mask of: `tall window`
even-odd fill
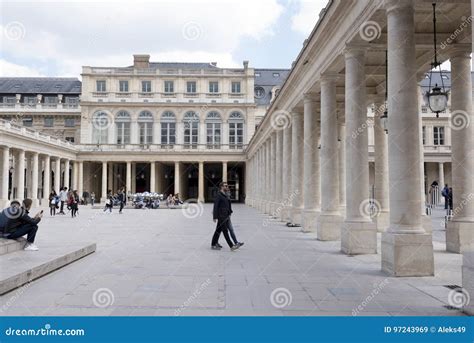
[[[444,127],[435,127],[437,126],[433,127],[434,143],[434,145],[443,145],[445,144],[444,133]]]
[[[129,92],[129,84],[127,80],[120,80],[119,83],[119,91],[122,92]]]
[[[44,120],[44,126],[47,127],[53,127],[54,125],[54,118],[52,117],[45,117]]]
[[[151,144],[153,140],[153,114],[148,111],[144,111],[139,114],[138,120],[140,145],[141,144]]]
[[[151,92],[151,81],[143,81],[141,82],[142,86],[142,93],[147,93]]]
[[[189,93],[196,93],[197,91],[196,82],[194,81],[188,81],[187,83],[187,87],[186,92]]]
[[[116,124],[116,143],[119,144],[129,144],[130,142],[130,128],[131,118],[129,113],[125,111],[119,111],[116,116],[115,122]]]
[[[231,92],[234,93],[240,94],[241,92],[241,83],[237,81],[233,81],[235,82],[232,82],[231,87]]]
[[[96,83],[96,91],[99,92],[106,92],[106,81],[104,80],[97,80]]]
[[[426,127],[424,126],[422,126],[422,144],[425,145],[426,143]]]
[[[222,124],[220,114],[214,111],[208,113],[206,120],[207,138],[207,149],[216,149],[220,148],[221,140],[221,128]]]
[[[167,111],[162,114],[161,119],[161,144],[164,145],[174,145],[176,142],[176,119],[175,115],[171,112]]]
[[[164,92],[167,93],[174,93],[174,82],[172,81],[164,81]]]
[[[65,118],[65,127],[75,127],[75,118]]]
[[[92,117],[92,142],[95,144],[108,144],[108,129],[111,118],[107,113],[102,111],[99,111],[94,113]]]
[[[184,125],[184,144],[185,148],[197,148],[198,144],[199,122],[199,116],[194,111],[190,111],[185,114],[183,121]]]
[[[244,120],[243,115],[239,112],[232,112],[229,117],[229,148],[234,149],[238,149],[243,148],[244,130]]]
[[[217,81],[210,81],[209,84],[209,93],[219,93],[219,85]]]

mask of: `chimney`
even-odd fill
[[[146,54],[135,54],[134,56],[133,54],[134,60],[134,68],[143,69],[149,68],[149,65],[150,55]]]
[[[245,70],[248,69],[249,60],[248,62],[248,60],[244,60],[243,63],[244,68]]]

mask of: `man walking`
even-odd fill
[[[244,245],[244,242],[239,242],[236,237],[235,233],[231,220],[230,215],[229,218],[228,223],[229,221],[228,227],[230,235],[234,243],[235,244],[239,246],[239,247]],[[231,194],[228,186],[227,189],[226,195],[229,200],[230,203],[231,201]],[[218,245],[220,246],[219,243]]]
[[[239,249],[240,245],[232,243],[229,234],[229,230],[230,216],[232,212],[231,203],[229,199],[226,194],[229,190],[226,182],[221,182],[219,185],[219,191],[216,196],[214,203],[213,214],[213,219],[217,224],[216,229],[212,238],[211,248],[215,250],[219,250],[222,248],[218,243],[221,231],[223,233],[226,241],[232,251]]]
[[[125,188],[121,188],[118,193],[119,202],[120,202],[119,214],[122,214],[122,211],[125,205],[126,201],[126,195]]]

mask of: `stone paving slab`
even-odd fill
[[[115,209],[112,214],[105,214],[99,209],[81,207],[77,219],[66,216],[44,217],[38,235],[38,245],[92,241],[97,242],[97,251],[86,258],[30,283],[20,294],[12,292],[0,297],[1,315],[60,315],[141,316],[145,315],[168,316],[180,315],[191,316],[269,315],[273,316],[292,315],[312,316],[361,315],[391,316],[404,315],[463,315],[460,311],[446,308],[450,290],[444,285],[461,285],[461,255],[445,252],[444,231],[439,223],[434,225],[435,277],[395,278],[389,277],[381,271],[380,253],[371,255],[346,256],[340,252],[340,242],[320,242],[313,233],[302,233],[300,228],[289,228],[283,223],[272,220],[250,207],[236,204],[232,220],[238,237],[246,245],[234,252],[229,251],[222,236],[220,242],[224,247],[221,251],[210,250],[210,242],[215,226],[211,218],[212,204],[205,204],[198,215],[191,217],[181,209],[140,210],[126,209],[120,216]]]

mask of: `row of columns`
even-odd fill
[[[9,193],[10,179],[10,172],[13,171],[11,193],[16,188],[15,198],[21,200],[24,198],[32,198],[34,207],[39,205],[39,190],[42,189],[42,204],[48,204],[48,198],[50,193],[53,189],[57,192],[63,187],[73,188],[82,193],[82,162],[75,162],[72,171],[73,179],[72,186],[70,179],[70,160],[48,155],[40,154],[37,152],[3,146],[1,149],[2,155],[0,168],[1,172],[0,195],[0,206],[3,207],[7,205],[9,201],[13,199],[13,194]],[[54,185],[50,184],[54,174]],[[38,184],[41,179],[42,187]],[[53,163],[54,169],[50,168]]]
[[[320,75],[320,104],[312,93],[304,95],[303,110],[296,108],[291,111],[291,125],[281,131],[272,131],[250,157],[250,167],[254,175],[249,186],[249,204],[294,226],[302,226],[303,231],[315,231],[319,240],[341,240],[341,250],[348,255],[377,253],[377,231],[382,232],[382,270],[397,276],[434,275],[433,245],[429,219],[424,212],[424,168],[421,135],[421,115],[419,111],[417,73],[415,47],[413,1],[389,1],[387,6],[388,54],[388,136],[379,121],[383,110],[383,96],[373,99],[377,112],[374,122],[375,146],[375,205],[369,193],[369,177],[367,115],[368,101],[365,82],[366,46],[348,46],[345,52],[345,86],[344,121],[338,120],[342,113],[337,107],[336,84],[340,75],[329,72]],[[451,54],[452,76],[451,95],[451,114],[461,112],[468,115],[468,125],[452,133],[452,168],[455,216],[447,229],[447,251],[459,252],[473,247],[474,203],[472,199],[474,192],[474,130],[472,110],[472,82],[470,76],[470,49],[454,48]],[[272,155],[281,163],[273,163]],[[281,182],[281,193],[276,187]],[[372,211],[377,213],[372,221]]]

